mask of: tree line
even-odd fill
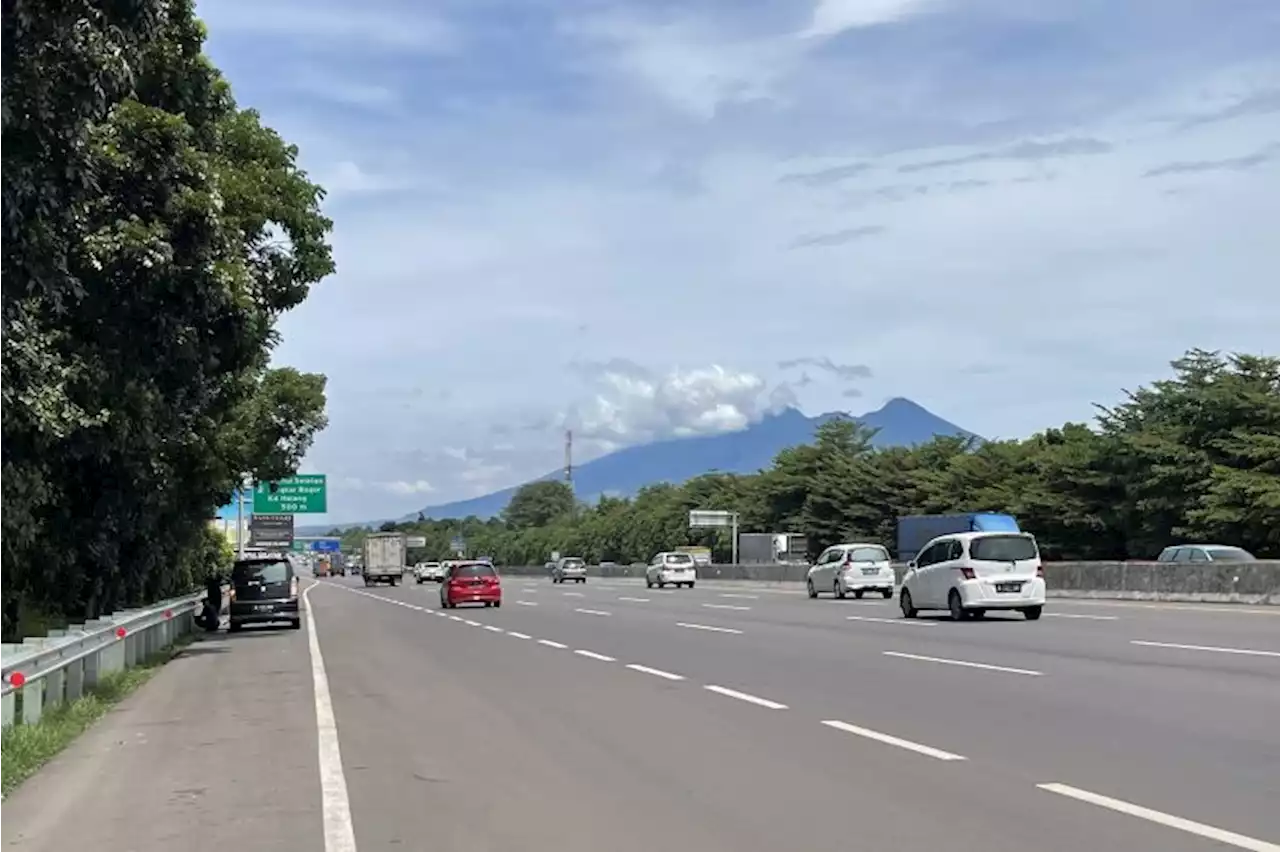
[[[110,4],[78,0],[16,0],[3,12],[3,513],[3,625],[6,641],[43,624],[89,617],[185,592],[231,555],[209,521],[244,476],[273,479],[291,474],[325,420],[324,376],[268,367],[279,315],[303,302],[311,286],[334,270],[320,190],[296,165],[297,151],[234,100],[228,83],[202,52],[206,32],[190,0],[147,0]]]
[[[741,532],[797,532],[806,535],[811,558],[830,544],[853,540],[876,540],[894,549],[898,516],[975,511],[1009,512],[1036,535],[1046,559],[1075,560],[1152,559],[1168,544],[1193,540],[1239,545],[1262,557],[1280,557],[1280,358],[1193,350],[1172,364],[1173,376],[1126,394],[1112,407],[1098,406],[1092,423],[1068,423],[1019,440],[975,440],[943,436],[916,447],[872,448],[873,432],[851,419],[835,419],[819,427],[813,443],[782,450],[768,469],[747,476],[712,472],[681,484],[654,484],[630,499],[603,497],[593,505],[578,504],[566,483],[542,480],[519,488],[502,517],[383,525],[427,538],[427,548],[409,555],[413,559],[448,558],[451,537],[462,534],[471,556],[489,555],[502,564],[541,564],[555,551],[597,561],[647,561],[654,553],[683,545],[710,545],[718,562],[731,559],[727,533],[687,527],[690,509],[719,509],[740,512]],[[368,530],[341,532],[353,547]]]

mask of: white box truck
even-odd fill
[[[406,535],[396,532],[370,533],[364,540],[362,554],[364,584],[368,586],[384,582],[394,586],[401,582],[406,566]]]

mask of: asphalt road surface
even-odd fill
[[[307,592],[313,624],[302,632],[248,632],[199,643],[4,805],[4,845],[24,850],[189,848],[348,852],[386,849],[493,852],[676,850],[917,850],[1181,852],[1236,849],[1280,851],[1280,609],[1051,599],[1041,622],[997,616],[978,622],[899,618],[895,601],[808,600],[801,591],[760,585],[701,583],[694,590],[647,590],[641,581],[593,579],[582,586],[507,577],[503,608],[440,611],[436,585],[365,588],[356,577],[321,581]]]

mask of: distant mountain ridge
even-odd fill
[[[769,415],[745,429],[716,435],[671,439],[625,448],[578,466],[574,472],[574,489],[582,501],[593,502],[603,495],[632,496],[644,486],[661,482],[680,483],[712,471],[750,475],[770,466],[777,454],[785,448],[812,442],[816,428],[833,419],[852,416],[841,411],[810,417],[791,407],[778,413]],[[907,398],[893,398],[879,409],[851,419],[879,430],[873,442],[878,447],[919,445],[939,435],[980,437],[937,416]],[[484,519],[502,513],[520,485],[479,497],[423,508],[420,513],[430,519],[464,518],[473,515]],[[563,473],[557,470],[534,481],[559,479]],[[416,512],[401,520],[416,520]]]

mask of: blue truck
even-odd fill
[[[957,514],[908,516],[898,518],[897,556],[900,561],[907,562],[915,558],[922,547],[935,537],[955,533],[977,531],[1020,532],[1016,518],[1007,514],[987,512]]]

